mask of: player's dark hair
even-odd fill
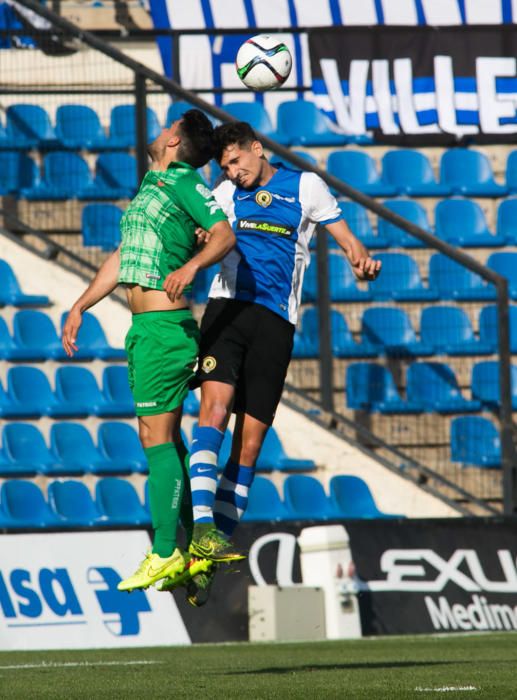
[[[181,138],[177,156],[179,161],[185,162],[196,168],[204,166],[214,155],[214,129],[212,124],[206,115],[201,111],[197,109],[190,109],[183,114],[179,127]]]
[[[253,142],[258,140],[255,132],[248,122],[231,122],[220,125],[214,129],[214,156],[218,162],[220,161],[224,150],[230,145],[235,144],[242,148],[250,147]]]

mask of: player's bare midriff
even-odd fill
[[[147,288],[135,284],[125,285],[128,304],[133,314],[154,311],[162,311],[183,309],[189,306],[187,299],[183,296],[179,299],[172,302],[164,291]]]

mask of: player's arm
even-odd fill
[[[164,282],[163,287],[172,301],[179,299],[182,295],[185,287],[192,283],[197,272],[218,262],[234,247],[236,240],[235,235],[227,220],[217,222],[207,229],[208,234],[207,241],[199,252],[193,258],[180,268],[167,276]]]
[[[353,234],[345,221],[341,219],[335,222],[326,224],[325,227],[341,248],[345,253],[356,277],[361,280],[374,280],[379,274],[381,267],[381,261],[371,258],[365,246]]]
[[[74,352],[78,350],[76,344],[77,334],[82,322],[82,314],[108,295],[117,287],[120,264],[120,248],[110,255],[104,262],[99,269],[97,273],[82,295],[76,300],[71,309],[62,330],[62,344],[68,356],[72,357]]]
[[[324,226],[345,253],[356,277],[361,280],[373,280],[378,276],[381,266],[381,262],[372,259],[364,245],[355,237],[342,217],[342,213],[335,198],[324,181],[314,173],[303,173],[300,185],[300,199],[311,220]]]

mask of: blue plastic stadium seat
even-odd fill
[[[8,150],[12,148],[7,137],[7,133],[4,124],[0,119],[0,150]],[[3,6],[5,8],[5,2],[0,5],[0,14],[1,16]],[[2,39],[0,36],[0,48],[2,48]]]
[[[273,153],[270,158],[270,162],[274,165],[280,164],[287,168],[299,171],[301,169],[291,163],[287,160]],[[299,156],[309,163],[316,166],[319,164],[316,158],[309,153],[304,151],[294,150],[290,151],[295,155]]]
[[[490,255],[486,263],[491,269],[508,279],[508,289],[509,295],[512,300],[517,300],[517,253],[511,252],[498,252]]]
[[[200,404],[199,400],[196,395],[193,391],[189,391],[183,405],[183,413],[186,415],[199,416]]]
[[[49,304],[49,298],[45,295],[41,295],[25,294],[21,289],[19,283],[13,270],[9,264],[4,260],[0,260],[0,306],[8,305],[21,306],[41,306]]]
[[[433,354],[433,346],[426,343],[419,341],[409,318],[405,311],[399,308],[381,307],[369,307],[362,314],[362,339],[365,346],[378,354],[401,356],[424,356]]]
[[[31,188],[37,185],[39,175],[38,169],[32,158],[25,153],[16,151],[0,151],[0,195],[17,194],[25,188]]]
[[[476,338],[469,318],[466,312],[461,308],[452,306],[435,306],[423,309],[421,315],[420,330],[422,341],[433,348],[436,354],[445,354],[453,356],[491,354],[494,350],[494,345],[481,338]]]
[[[266,477],[256,476],[249,491],[249,498],[247,508],[243,515],[242,522],[280,521],[287,520],[291,517],[287,508],[282,501],[278,492],[273,482]]]
[[[83,189],[78,197],[83,200],[94,199],[108,199],[131,198],[135,195],[138,185],[137,166],[135,157],[127,153],[115,152],[116,153],[107,152],[99,155],[96,162],[95,175],[93,183],[90,187]]]
[[[342,150],[344,151],[334,151],[329,154],[327,162],[327,169],[329,173],[342,180],[346,183],[368,195],[375,197],[384,197],[395,196],[398,192],[394,186],[385,182],[381,177],[376,167],[374,159],[368,154],[362,151]]]
[[[81,226],[84,246],[99,246],[102,250],[109,251],[116,249],[120,243],[121,239],[120,228],[120,221],[124,212],[118,206],[111,204],[92,203],[87,205],[83,208],[81,220]]]
[[[508,197],[502,201],[499,205],[497,213],[497,228],[496,226],[497,235],[505,239],[507,244],[513,245],[517,245],[517,197]]]
[[[331,300],[334,302],[345,301],[368,301],[371,297],[370,291],[357,288],[357,282],[349,263],[342,252],[331,253],[328,256],[329,288]],[[316,272],[316,261],[310,265]]]
[[[88,190],[92,187],[93,179],[87,163],[78,153],[65,151],[56,151],[45,155],[43,162],[43,176],[40,182],[31,188],[23,188],[19,194],[29,200],[65,200],[80,197],[83,192]]]
[[[215,275],[219,272],[220,268],[218,265],[212,265],[211,267],[199,270],[194,280],[192,294],[192,300],[196,303],[200,303],[204,304],[207,302],[209,290]]]
[[[426,211],[418,202],[407,199],[394,199],[383,202],[384,206],[400,216],[430,233],[432,233],[432,229],[429,223]],[[379,216],[378,223],[378,228],[379,236],[386,240],[387,244],[392,247],[417,248],[425,247],[425,244],[417,238],[383,218]]]
[[[106,477],[98,481],[95,488],[95,501],[99,512],[105,516],[109,525],[141,526],[150,524],[150,517],[141,502],[134,488],[130,482],[123,479],[112,477]]]
[[[461,194],[469,196],[476,196],[501,197],[507,193],[507,187],[496,183],[490,162],[486,156],[480,152],[463,148],[454,148],[445,152],[442,156],[440,164],[441,182],[449,186],[454,194]]]
[[[41,529],[61,526],[61,520],[50,508],[37,484],[32,482],[19,479],[8,479],[1,485],[0,494],[1,509],[9,526],[22,528]]]
[[[28,423],[8,423],[4,426],[2,439],[4,452],[8,459],[16,466],[17,470],[27,473],[35,472],[47,475],[56,475],[64,473],[63,466],[47,446],[44,438],[36,426]]]
[[[51,148],[58,148],[59,144],[48,114],[41,106],[32,104],[15,104],[6,108],[6,134],[9,145],[12,149]]]
[[[0,477],[5,478],[9,478],[23,476],[33,476],[36,472],[33,465],[18,465],[10,460],[7,456],[3,448],[0,451]],[[0,524],[1,522],[1,507],[0,509]]]
[[[55,395],[59,405],[57,410],[66,410],[70,415],[75,417],[83,415],[95,415],[103,417],[117,414],[112,412],[112,408],[98,387],[95,377],[86,367],[70,367],[66,366],[57,368],[55,375]]]
[[[0,359],[12,361],[36,361],[41,358],[41,353],[37,347],[36,350],[29,347],[21,347],[11,335],[7,326],[6,322],[3,317],[0,317]]]
[[[366,247],[380,249],[388,247],[389,244],[387,239],[380,230],[375,234],[365,208],[353,201],[340,201],[339,206],[348,225],[353,233]]]
[[[55,417],[67,417],[74,414],[75,406],[62,406],[57,400],[52,391],[46,374],[37,368],[24,366],[8,368],[7,377],[7,395],[11,403],[11,407],[0,406],[0,415],[7,417],[38,417],[44,415]]]
[[[135,429],[128,423],[105,421],[99,425],[98,432],[98,441],[99,449],[110,461],[113,467],[108,471],[115,472],[139,472],[146,473],[148,470],[147,460]]]
[[[82,323],[77,335],[77,342],[78,352],[74,355],[74,359],[91,359],[96,358],[108,361],[117,360],[125,360],[127,356],[124,348],[115,348],[110,345],[107,340],[103,329],[97,317],[86,311],[82,316]],[[61,318],[61,328],[63,328],[69,313],[64,311]]]
[[[288,457],[277,433],[272,425],[268,430],[257,461],[257,468],[261,470],[303,471],[308,471],[316,468],[315,462],[311,459],[297,459]]]
[[[103,394],[108,405],[109,415],[126,416],[133,416],[135,412],[135,407],[133,397],[130,389],[128,377],[128,369],[126,365],[121,366],[108,366],[103,371]]]
[[[109,145],[110,149],[127,149],[135,147],[137,142],[136,133],[136,112],[135,105],[118,105],[112,108],[110,118]],[[146,111],[147,129],[147,143],[154,141],[161,131],[161,127],[155,112],[152,108],[147,107]]]
[[[63,348],[55,327],[52,321],[45,312],[29,309],[17,311],[13,318],[13,335],[14,341],[20,349],[30,357],[21,359],[30,359],[34,361],[53,359],[61,361],[66,360],[67,356]],[[92,359],[91,355],[86,357],[79,357],[76,359]]]
[[[361,343],[355,341],[348,327],[345,317],[335,309],[332,309],[330,318],[331,326],[332,354],[336,357],[342,358],[347,357],[374,357],[378,354],[376,350]],[[318,312],[316,308],[309,308],[304,312],[301,322],[301,331],[299,337],[296,357],[318,357],[320,353]]]
[[[355,137],[344,134],[326,115],[321,112],[313,102],[302,100],[294,100],[292,101],[285,101],[280,104],[277,111],[277,130],[286,137],[291,145],[318,146],[338,146],[353,142],[359,143],[372,141],[366,137]]]
[[[496,300],[496,291],[494,286],[488,283],[475,273],[459,264],[454,260],[440,253],[437,253],[431,256],[429,263],[429,285],[436,293],[439,298],[444,300],[451,299],[462,301],[468,301],[472,300],[487,301]]]
[[[92,151],[103,150],[109,148],[109,143],[101,124],[98,114],[89,105],[67,104],[58,107],[56,113],[56,135],[61,147],[74,150],[80,150],[84,149]]]
[[[408,400],[420,403],[424,406],[426,412],[452,413],[473,412],[481,410],[481,403],[477,400],[468,400],[463,397],[453,370],[446,363],[432,362],[419,362],[410,365],[407,372],[407,392]]]
[[[506,168],[506,184],[509,194],[517,194],[517,151],[515,150],[509,154],[507,161]]]
[[[370,519],[375,518],[388,519],[401,518],[405,516],[395,514],[388,514],[379,510],[376,504],[372,494],[366,482],[362,479],[358,477],[350,475],[339,475],[331,478],[329,485],[330,499],[335,510],[340,518],[351,519]]]
[[[290,141],[288,133],[283,132],[279,132],[274,129],[269,115],[263,105],[259,102],[230,102],[223,105],[223,109],[240,121],[248,122],[254,130],[263,134],[283,145],[289,145]]]
[[[285,504],[290,513],[291,518],[299,520],[329,520],[337,517],[331,502],[327,496],[323,486],[319,480],[313,477],[304,475],[289,475],[284,482],[284,498]]]
[[[456,246],[488,247],[501,246],[506,242],[503,236],[495,234],[489,230],[483,211],[477,203],[468,199],[458,198],[446,199],[438,203],[435,210],[435,230],[436,236]]]
[[[423,197],[427,196],[436,197],[449,195],[452,191],[448,185],[436,182],[432,167],[426,155],[416,150],[401,149],[387,152],[382,158],[383,180],[394,186],[400,193],[416,197]]]
[[[432,301],[438,299],[438,294],[434,289],[425,287],[422,281],[417,263],[411,256],[403,253],[377,253],[374,258],[382,261],[382,272],[376,280],[370,283],[369,288],[374,300],[418,301]]]
[[[53,511],[61,518],[62,526],[67,527],[89,527],[101,525],[108,525],[108,519],[100,513],[93,499],[87,486],[82,481],[69,480],[65,481],[53,481],[48,488],[48,500]]]
[[[485,407],[492,410],[497,410],[500,404],[499,361],[483,361],[475,364],[472,369],[472,397],[482,402]],[[510,369],[511,371],[511,390],[512,406],[513,410],[517,410],[517,365],[512,364]]]
[[[406,401],[400,396],[391,373],[387,368],[378,364],[366,362],[357,362],[349,365],[346,372],[345,389],[347,407],[355,410],[378,411],[384,414],[401,413],[419,413],[423,411],[423,406],[420,402]]]
[[[497,308],[494,304],[481,309],[479,316],[479,333],[481,342],[491,348],[492,352],[496,352],[499,345],[497,319]],[[509,305],[510,346],[510,351],[517,354],[517,306],[513,305]]]
[[[21,423],[5,423],[3,431],[3,441],[2,448],[0,452],[0,474],[4,477],[35,476],[41,469],[41,464],[38,464],[34,457],[38,454],[38,442],[44,439],[34,426]],[[31,443],[24,440],[24,429],[36,430],[38,434],[33,452]],[[17,435],[20,435],[20,441],[17,440]],[[23,443],[19,449],[19,442]]]
[[[50,435],[50,447],[60,465],[62,474],[105,473],[110,473],[110,461],[104,456],[99,451],[95,446],[89,430],[83,424],[71,422],[56,422],[51,426]]]
[[[451,422],[451,461],[460,463],[464,466],[473,466],[487,468],[501,468],[501,445],[499,432],[494,424],[489,419],[478,416],[461,416],[454,418]]]

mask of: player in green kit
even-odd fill
[[[125,285],[133,320],[125,341],[128,358],[129,380],[138,419],[139,434],[149,465],[149,499],[154,533],[153,546],[133,575],[118,584],[119,591],[145,588],[166,577],[177,577],[188,567],[201,571],[212,564],[206,560],[192,558],[176,546],[176,532],[180,515],[187,534],[187,549],[192,535],[192,519],[187,450],[181,439],[180,426],[183,401],[187,395],[197,359],[199,331],[185,297],[198,270],[210,266],[222,258],[234,245],[235,237],[226,217],[197,172],[213,156],[213,127],[202,111],[192,109],[163,131],[149,147],[152,165],[121,221],[122,244],[104,263],[86,290],[73,305],[63,329],[62,342],[69,357],[77,350],[76,340],[84,312],[112,292],[119,283]],[[210,231],[211,237],[200,250],[195,232],[198,227]],[[167,292],[162,286],[167,276]]]

